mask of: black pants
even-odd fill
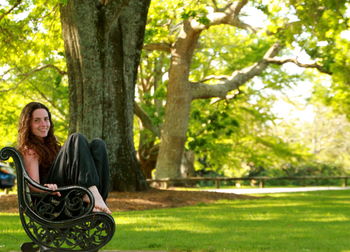
[[[79,185],[87,188],[95,185],[99,191],[104,200],[107,198],[109,190],[109,170],[106,146],[104,142],[100,139],[95,139],[90,142],[82,135],[78,133],[71,134],[61,149],[51,168],[47,179],[48,183],[54,183],[60,186]]]

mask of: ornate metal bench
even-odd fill
[[[115,224],[114,220],[110,215],[99,212],[92,212],[94,204],[94,198],[91,192],[84,187],[76,186],[60,187],[57,191],[61,193],[60,197],[51,194],[50,189],[42,186],[31,179],[25,171],[22,158],[20,154],[15,148],[10,147],[6,147],[0,150],[0,160],[7,161],[11,156],[15,163],[16,169],[19,213],[23,228],[29,237],[33,242],[24,243],[21,247],[22,251],[97,251],[111,240],[115,231]],[[29,185],[39,189],[48,193],[34,193],[29,190]],[[89,205],[82,200],[84,194],[90,198]]]

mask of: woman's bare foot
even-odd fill
[[[105,208],[101,208],[96,206],[93,208],[93,212],[103,212],[111,215],[112,213],[110,210],[107,206]]]
[[[113,214],[107,206],[99,192],[96,186],[92,186],[88,188],[91,192],[93,195],[95,200],[95,204],[93,210],[95,212],[104,212],[108,214]],[[89,200],[86,194],[83,200],[87,202],[89,201]]]

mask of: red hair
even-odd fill
[[[24,107],[21,113],[19,122],[18,131],[18,150],[23,154],[29,150],[33,150],[38,155],[40,166],[46,169],[50,168],[51,165],[55,159],[59,150],[60,150],[60,145],[57,140],[54,134],[54,126],[51,118],[51,114],[48,108],[44,105],[38,102],[31,102]],[[37,137],[32,133],[31,126],[32,117],[33,113],[36,109],[45,109],[48,113],[50,124],[51,125],[47,135],[43,141]]]

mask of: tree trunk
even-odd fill
[[[180,177],[180,167],[184,149],[184,145],[186,141],[186,134],[188,127],[188,123],[192,99],[191,89],[191,85],[188,80],[191,60],[198,38],[199,34],[189,27],[189,22],[185,20],[184,28],[179,36],[182,39],[178,39],[171,52],[171,65],[169,71],[169,81],[167,95],[167,102],[165,112],[164,124],[162,128],[160,148],[156,168],[156,179],[171,178],[176,178]]]
[[[167,93],[167,103],[165,113],[164,122],[161,134],[161,140],[159,153],[156,168],[156,178],[159,179],[180,177],[180,171],[187,131],[192,99],[203,99],[213,97],[225,97],[229,91],[236,89],[254,77],[262,73],[267,67],[269,62],[278,52],[280,48],[278,43],[272,46],[266,53],[263,58],[250,66],[237,71],[233,72],[229,79],[223,83],[213,85],[209,85],[201,83],[190,83],[189,78],[190,65],[194,50],[201,32],[213,25],[226,24],[235,26],[246,29],[252,28],[239,20],[239,14],[241,10],[248,2],[247,0],[240,0],[228,5],[223,12],[217,12],[207,15],[209,23],[205,25],[193,19],[189,19],[184,21],[175,44],[171,48],[171,65],[169,71],[169,81]]]
[[[134,91],[137,72],[143,40],[148,8],[151,0],[109,1],[100,2],[89,0],[74,0],[61,7],[61,18],[68,70],[69,83],[70,117],[70,132],[81,132],[91,139],[97,137],[104,139],[107,145],[109,156],[112,189],[120,191],[131,191],[147,189],[147,185],[136,158],[133,139],[133,121]]]
[[[138,158],[140,163],[141,169],[147,179],[152,179],[152,172],[155,168],[159,149],[159,145],[155,145],[155,138],[153,137],[147,136],[143,136],[142,132],[141,131],[140,141],[140,145],[138,151]],[[147,138],[144,137],[149,137]]]

